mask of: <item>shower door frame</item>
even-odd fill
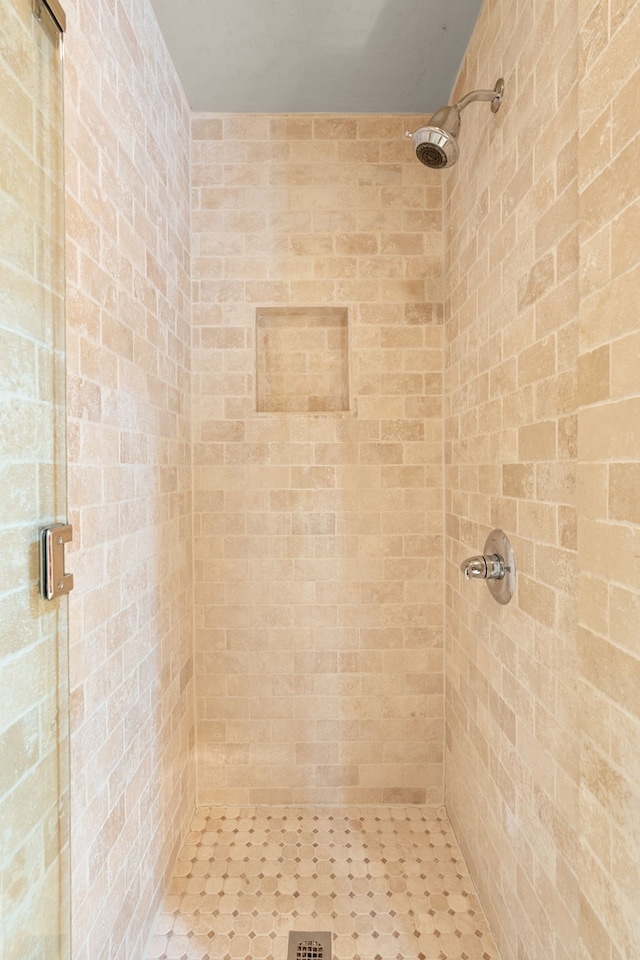
[[[64,11],[56,0],[0,0],[3,37],[0,47],[0,73],[5,91],[0,116],[0,377],[0,484],[5,511],[0,519],[0,556],[4,573],[0,588],[0,913],[0,955],[7,960],[68,960],[70,955],[69,756],[68,601],[66,596],[50,601],[40,596],[40,528],[66,521],[66,385],[64,285],[63,49]]]

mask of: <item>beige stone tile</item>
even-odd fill
[[[640,426],[640,398],[632,397],[615,403],[588,408],[581,412],[580,449],[581,458],[587,461],[594,461],[616,459],[625,459],[629,450],[637,449]],[[615,430],[611,429],[615,423]]]
[[[636,524],[640,524],[640,512],[638,504],[638,482],[640,478],[640,463],[615,463],[610,465],[609,472],[609,517],[614,520],[629,522]]]
[[[610,346],[606,344],[596,350],[581,355],[579,359],[578,401],[585,404],[609,399],[611,387],[611,371]]]
[[[611,351],[611,379],[612,387],[611,392],[613,398],[633,396],[637,389],[637,364],[638,350],[640,346],[640,338],[637,332],[613,342],[610,347]]]
[[[523,460],[555,460],[557,453],[557,430],[555,422],[546,421],[519,428],[518,448],[520,456]]]
[[[447,957],[498,957],[495,947],[447,821],[437,811],[422,807],[376,807],[299,808],[285,807],[209,808],[213,818],[194,822],[191,836],[215,875],[200,886],[194,876],[199,862],[186,847],[182,854],[193,872],[185,877],[187,887],[195,883],[199,891],[167,898],[144,956],[167,958],[180,955],[186,942],[196,946],[206,938],[208,951],[227,950],[230,956],[244,956],[251,943],[251,955],[271,957],[276,945],[292,930],[331,930],[336,952],[345,944],[361,958],[375,950],[377,956],[395,958],[398,951],[417,951],[430,935],[441,948],[446,936],[451,939]]]

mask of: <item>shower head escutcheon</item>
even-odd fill
[[[460,113],[471,103],[477,101],[491,101],[491,112],[496,113],[501,105],[504,89],[504,80],[500,78],[492,90],[477,90],[466,95],[454,104],[440,108],[432,116],[429,125],[418,128],[414,133],[407,131],[405,137],[412,139],[417,158],[422,163],[430,168],[441,169],[452,166],[457,160],[459,155],[458,138],[460,127]]]

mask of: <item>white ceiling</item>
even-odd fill
[[[315,112],[430,113],[447,102],[483,0],[151,0],[192,109],[199,111],[226,112]]]

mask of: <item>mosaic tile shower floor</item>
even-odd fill
[[[396,806],[310,808],[280,807],[204,808],[198,809],[146,953],[146,960],[286,960],[289,930],[333,931],[333,960],[499,960],[499,956],[444,809]]]

